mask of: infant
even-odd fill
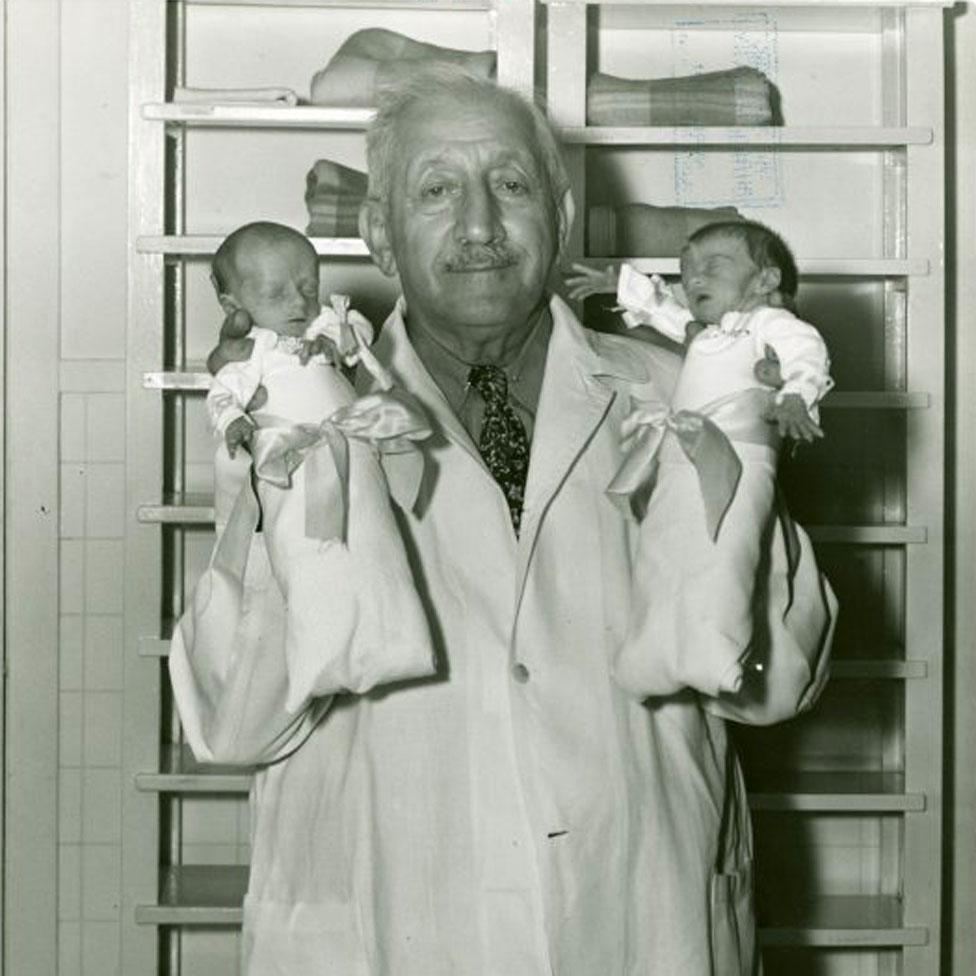
[[[242,334],[236,337],[247,360],[227,364],[215,375],[206,404],[219,441],[215,459],[215,516],[218,538],[209,572],[226,571],[227,554],[248,548],[240,542],[254,530],[255,492],[268,561],[285,600],[285,648],[289,678],[289,701],[296,706],[308,698],[346,690],[361,693],[381,683],[432,673],[433,655],[427,626],[391,507],[377,448],[417,453],[412,442],[430,435],[421,407],[396,390],[367,347],[373,334],[369,322],[333,295],[334,309],[319,310],[318,256],[307,238],[287,226],[260,221],[237,229],[222,243],[213,260],[212,279],[222,308]],[[360,360],[369,366],[385,392],[359,399],[339,368]],[[195,612],[209,615],[208,625],[218,627],[223,613],[230,628],[235,618],[209,596]],[[245,445],[254,459],[244,479],[231,459]],[[218,591],[206,578],[200,583],[209,595]]]
[[[636,500],[652,485],[637,544],[634,594],[627,635],[614,663],[619,684],[641,697],[672,694],[687,685],[709,695],[740,690],[744,674],[743,663],[761,637],[762,617],[777,608],[760,608],[758,579],[773,522],[777,452],[782,435],[808,442],[821,437],[816,404],[832,386],[827,349],[817,330],[792,312],[799,275],[787,245],[771,230],[756,222],[732,221],[708,225],[691,235],[680,256],[681,280],[688,306],[681,304],[660,279],[648,280],[625,263],[619,276],[576,265],[577,276],[567,279],[572,297],[613,290],[629,327],[649,325],[687,348],[671,404],[636,404],[623,426],[627,457],[608,490]],[[755,363],[776,356],[784,382],[775,394],[754,378]]]

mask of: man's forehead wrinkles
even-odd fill
[[[476,139],[452,138],[426,152],[422,151],[414,157],[411,168],[416,169],[439,165],[466,164],[475,159],[486,168],[490,168],[512,163],[535,169],[536,163],[533,154],[526,148],[511,146],[497,146],[491,145],[492,140],[482,138]],[[478,150],[474,155],[468,150],[472,148]]]

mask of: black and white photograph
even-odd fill
[[[0,976],[973,976],[976,960],[976,10],[973,0],[40,0],[0,0],[0,301],[2,669],[0,673]]]

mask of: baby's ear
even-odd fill
[[[774,267],[766,267],[761,269],[758,276],[755,280],[755,289],[758,295],[769,296],[778,292],[781,282],[781,273],[779,269]]]
[[[217,298],[222,309],[227,316],[231,315],[242,307],[238,300],[232,295],[218,290]],[[218,287],[213,278],[210,280],[214,281],[215,288]]]

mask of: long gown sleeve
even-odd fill
[[[771,533],[769,562],[764,578],[756,583],[759,594],[758,607],[764,609],[767,625],[761,634],[757,626],[753,663],[739,692],[714,698],[702,696],[703,708],[723,718],[746,724],[767,725],[788,719],[808,709],[816,702],[829,677],[829,658],[838,612],[838,602],[827,580],[818,570],[811,541],[802,528],[793,522],[784,507],[780,506]],[[757,620],[761,618],[761,610],[757,608]]]
[[[246,408],[262,380],[263,360],[265,353],[274,347],[278,337],[268,329],[253,328],[249,336],[255,344],[248,360],[226,363],[213,378],[206,400],[207,410],[212,430],[222,438],[229,424],[239,417],[246,416]]]
[[[330,698],[304,700],[295,707],[286,707],[289,684],[285,652],[285,603],[271,570],[261,533],[254,532],[258,518],[258,502],[251,488],[241,491],[210,566],[194,594],[192,612],[184,614],[174,633],[168,662],[172,686],[189,744],[199,761],[247,765],[279,760],[301,744],[330,706]]]
[[[755,314],[757,340],[772,347],[780,362],[783,384],[777,394],[777,400],[788,394],[796,394],[802,397],[808,409],[813,413],[817,404],[834,384],[829,374],[830,362],[827,347],[817,329],[782,308],[759,309]]]

